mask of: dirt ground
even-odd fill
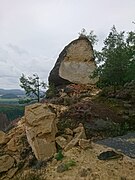
[[[131,159],[130,157],[124,155],[123,158],[110,160],[105,161],[103,160],[99,160],[97,157],[100,153],[109,150],[111,150],[111,148],[107,148],[101,145],[100,145],[93,143],[92,145],[92,149],[83,150],[78,147],[75,147],[68,151],[64,153],[64,158],[61,163],[59,160],[58,162],[52,161],[47,167],[46,171],[45,176],[44,176],[46,180],[134,180],[135,178],[135,159]],[[57,172],[57,168],[59,164],[69,161],[69,160],[73,160],[76,162],[76,166],[71,167],[71,169],[60,173]]]

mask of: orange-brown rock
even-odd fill
[[[81,124],[80,122],[79,127],[78,127],[72,131],[75,133],[76,133],[73,139],[65,146],[64,150],[67,151],[69,150],[76,145],[78,144],[76,143],[78,143],[80,139],[86,139],[85,129],[84,128],[82,122]]]
[[[28,141],[35,155],[38,160],[45,160],[49,158],[55,153],[56,153],[55,139],[55,135],[57,131],[56,122],[56,115],[52,109],[48,106],[50,105],[37,103],[36,104],[30,105],[26,107],[25,112],[26,129],[26,133]]]
[[[6,139],[6,134],[2,131],[0,131],[0,144],[4,144]]]
[[[85,150],[85,149],[92,148],[91,142],[89,138],[88,140],[86,139],[79,139],[79,142],[78,143],[81,148]]]
[[[0,156],[0,173],[3,172],[5,172],[9,170],[14,164],[14,160],[11,156],[7,155],[2,155],[4,156]]]

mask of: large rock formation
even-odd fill
[[[26,133],[28,141],[35,155],[38,160],[45,160],[49,158],[55,153],[56,153],[55,139],[55,135],[57,131],[56,122],[55,123],[56,117],[56,115],[52,110],[47,104],[42,104],[38,103],[26,107],[25,111],[26,129]]]
[[[95,84],[97,80],[98,79],[94,79],[90,78],[90,74],[91,76],[96,67],[94,60],[94,58],[93,49],[89,40],[85,37],[81,37],[73,41],[68,45],[64,48],[64,49],[60,54],[54,67],[50,73],[49,80],[49,84],[53,84],[56,86],[68,84],[72,83],[79,84]]]

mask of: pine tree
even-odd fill
[[[41,88],[46,88],[46,84],[44,82],[40,82],[39,76],[37,74],[33,74],[33,77],[26,77],[23,73],[22,76],[20,78],[20,85],[25,91],[26,95],[30,97],[34,95],[38,98],[37,99],[38,103],[40,100],[40,88],[43,87]]]

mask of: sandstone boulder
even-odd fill
[[[26,107],[25,112],[26,129],[26,133],[28,141],[35,155],[38,160],[45,160],[49,158],[55,153],[56,153],[55,139],[55,135],[57,131],[56,122],[56,115],[50,107],[46,104],[35,103],[37,104],[30,105]]]
[[[90,78],[90,74],[91,76],[96,67],[94,60],[94,55],[92,46],[89,40],[85,37],[81,37],[73,41],[68,45],[64,48],[64,50],[60,53],[59,58],[58,58],[54,67],[50,73],[49,80],[49,84],[53,84],[56,86],[69,84],[73,83],[80,84],[95,84],[97,80],[98,79],[94,79]]]
[[[5,172],[9,170],[14,164],[14,160],[11,156],[7,155],[2,155],[4,156],[0,156],[0,173],[3,172]]]

